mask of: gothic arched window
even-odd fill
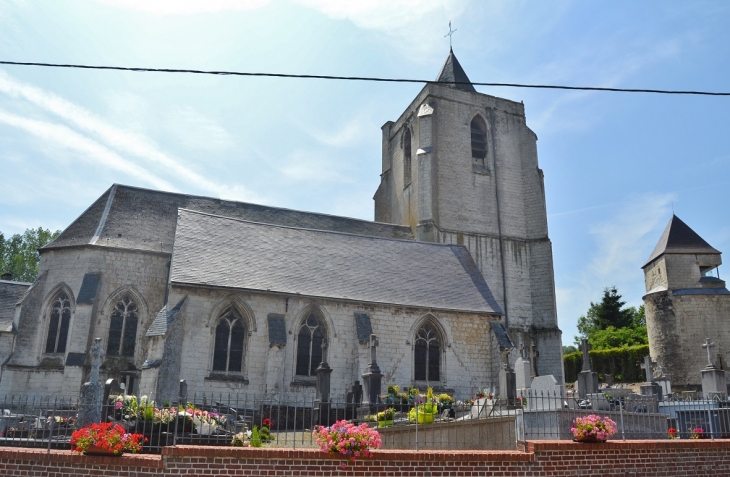
[[[471,138],[472,158],[483,161],[487,154],[487,130],[485,121],[481,116],[477,115],[471,120]]]
[[[221,315],[215,330],[215,338],[213,362],[213,371],[241,373],[243,369],[244,349],[247,332],[242,316],[235,308],[232,307],[225,310]]]
[[[403,179],[404,187],[411,183],[411,167],[412,159],[411,136],[410,128],[406,128],[403,138]]]
[[[440,377],[441,339],[440,334],[434,325],[430,322],[426,322],[420,327],[416,333],[415,342],[414,359],[415,381],[439,381]]]
[[[129,296],[125,296],[116,303],[111,315],[109,333],[107,347],[107,354],[109,355],[133,357],[135,349],[137,330],[139,315],[138,308],[135,302]]]
[[[301,326],[298,333],[297,346],[296,375],[305,376],[314,376],[316,369],[322,361],[322,344],[326,337],[324,327],[321,320],[312,311]]]
[[[66,292],[60,291],[53,300],[50,312],[48,333],[45,351],[47,353],[64,353],[66,350],[66,345],[67,341],[71,315],[71,300]]]

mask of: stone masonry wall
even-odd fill
[[[373,332],[379,337],[378,364],[384,375],[383,384],[417,385],[425,390],[426,384],[413,382],[413,346],[418,324],[429,314],[435,317],[443,331],[446,345],[442,347],[441,382],[430,384],[453,389],[459,398],[466,398],[476,390],[499,382],[491,362],[496,358],[492,349],[488,316],[460,313],[431,312],[427,310],[387,306],[365,305],[328,300],[319,300],[251,292],[232,293],[228,291],[177,286],[173,285],[170,300],[173,304],[187,294],[188,300],[178,320],[185,320],[179,379],[187,380],[189,393],[206,392],[260,395],[264,393],[314,393],[314,387],[293,385],[296,355],[296,338],[299,326],[312,309],[318,309],[325,318],[329,343],[328,363],[332,369],[331,397],[342,401],[348,389],[362,374],[367,363],[367,346],[358,342],[355,326],[354,312],[363,312],[370,315]],[[250,335],[246,344],[243,377],[249,381],[211,379],[212,360],[215,325],[219,314],[231,304],[250,317]],[[266,377],[267,360],[271,357],[267,326],[267,317],[271,312],[285,316],[287,336],[281,373],[274,379]]]
[[[428,85],[415,99],[396,122],[385,124],[383,138],[384,167],[388,166],[376,196],[376,219],[379,215],[396,223],[408,224],[414,229],[432,224],[433,232],[417,233],[420,240],[465,245],[470,251],[498,303],[507,311],[510,330],[546,335],[540,339],[543,368],[561,380],[563,375],[560,333],[558,329],[551,242],[548,237],[543,175],[537,160],[536,135],[525,125],[524,106],[508,100],[437,85]],[[488,153],[483,169],[475,168],[472,162],[470,122],[475,115],[481,115],[487,124]],[[406,126],[413,131],[413,150],[426,150],[417,159],[430,168],[419,168],[411,185],[404,188],[402,136]],[[497,213],[497,188],[499,192],[499,204],[504,252],[504,277],[503,281]],[[424,104],[433,109],[431,124],[423,122]],[[419,131],[425,124],[429,131]],[[416,196],[413,191],[415,185],[418,191]]]
[[[82,383],[84,373],[73,370],[63,371],[67,352],[86,353],[95,337],[102,337],[104,350],[107,345],[110,316],[117,299],[126,291],[130,291],[139,308],[139,320],[137,330],[137,342],[133,364],[140,370],[146,354],[144,335],[164,301],[168,270],[168,255],[108,248],[100,245],[47,251],[41,255],[40,271],[41,281],[37,283],[22,305],[15,353],[5,368],[0,386],[0,394],[22,391],[29,393],[54,393],[68,395],[77,393]],[[48,330],[49,303],[61,287],[68,289],[72,302],[72,314],[65,354],[49,355],[44,352],[45,341]],[[78,304],[76,302],[85,273],[101,272],[101,280],[93,304]],[[48,370],[50,363],[60,369]],[[101,380],[107,378],[102,371]]]
[[[730,361],[730,328],[726,325],[730,315],[730,295],[674,295],[670,290],[646,295],[644,300],[651,355],[653,359],[660,360],[671,373],[672,386],[677,388],[686,387],[695,388],[701,385],[701,371],[707,364],[707,355],[702,345],[707,337],[715,343],[714,354],[715,363],[719,365],[718,357],[722,358],[726,370]]]

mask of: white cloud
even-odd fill
[[[168,115],[166,119],[166,129],[171,133],[185,146],[189,148],[201,150],[219,150],[228,149],[236,144],[231,134],[215,121],[190,107],[180,107]]]
[[[416,61],[430,59],[430,54],[436,51],[445,51],[446,41],[442,34],[447,32],[448,21],[459,19],[469,0],[355,0],[351,1],[341,0],[294,0],[299,3],[316,10],[336,20],[348,20],[361,29],[380,31],[395,40],[396,47],[403,48],[415,55],[412,59]]]
[[[302,123],[297,124],[301,129],[321,144],[332,147],[344,148],[356,146],[365,140],[371,138],[372,132],[378,129],[375,121],[371,118],[364,115],[357,115],[351,120],[343,125],[337,130],[331,132],[327,132],[316,129],[311,125]]]
[[[56,115],[78,128],[93,135],[107,147],[127,156],[135,156],[149,163],[164,167],[168,173],[176,175],[180,179],[214,196],[219,195],[223,190],[232,195],[231,199],[255,201],[257,196],[240,186],[233,187],[212,181],[190,168],[184,165],[180,159],[169,155],[163,151],[151,140],[143,135],[115,127],[102,118],[79,106],[53,94],[15,80],[0,70],[0,91],[13,98],[22,98],[42,110]],[[69,133],[74,131],[66,128]]]
[[[354,182],[352,178],[337,170],[342,166],[329,158],[324,153],[302,150],[296,150],[287,156],[284,164],[278,168],[284,177],[294,182],[323,183],[350,183]]]
[[[229,10],[234,10],[245,11],[260,8],[270,3],[270,0],[95,0],[99,3],[113,7],[122,8],[158,15],[191,15],[205,13],[211,13]]]
[[[176,190],[169,182],[154,175],[150,171],[123,158],[118,154],[103,145],[76,132],[65,126],[26,118],[5,112],[0,109],[0,122],[23,130],[43,140],[52,142],[58,146],[80,153],[78,156],[94,167],[101,164],[107,167],[130,175],[149,184],[154,187],[170,191]]]
[[[644,293],[644,280],[640,268],[648,257],[671,213],[671,204],[677,197],[673,194],[648,193],[627,199],[614,215],[592,226],[590,232],[595,244],[595,248],[591,255],[583,260],[587,265],[571,277],[564,277],[560,280],[564,285],[556,287],[556,296],[561,329],[566,333],[562,342],[570,343],[575,332],[578,317],[586,313],[591,301],[600,300],[603,288],[615,285],[629,306],[637,306],[641,304],[640,298]]]

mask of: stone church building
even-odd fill
[[[379,336],[378,363],[386,384],[429,386],[466,398],[479,389],[498,385],[502,361],[492,323],[501,323],[515,345],[523,343],[533,358],[533,374],[552,375],[563,382],[561,335],[557,322],[551,243],[548,235],[543,176],[538,164],[535,133],[526,126],[524,104],[476,92],[452,51],[434,83],[426,85],[397,120],[382,126],[382,181],[375,194],[375,222],[117,185],[113,185],[52,242],[41,249],[40,275],[34,284],[0,283],[0,332],[0,395],[20,392],[74,394],[88,377],[90,362],[86,354],[95,337],[101,337],[106,354],[100,376],[121,378],[132,392],[174,398],[179,380],[186,379],[189,392],[268,394],[313,393],[323,342],[327,341],[333,399],[341,399],[368,366],[370,333]],[[520,355],[516,350],[509,355],[512,363]]]
[[[651,357],[670,373],[672,385],[676,390],[698,389],[701,384],[701,370],[708,365],[708,353],[701,347],[707,337],[716,345],[710,352],[715,365],[727,370],[730,357],[730,292],[716,270],[722,263],[720,251],[716,250],[680,219],[673,215],[644,267],[646,294],[643,298],[644,302]]]

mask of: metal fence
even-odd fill
[[[112,395],[105,399],[101,411],[102,420],[118,422],[129,432],[142,434],[147,438],[142,452],[156,453],[165,446],[177,444],[229,445],[237,433],[250,433],[256,426],[264,447],[295,448],[317,448],[316,437],[311,433],[319,425],[330,425],[342,419],[377,427],[385,449],[441,450],[464,449],[487,449],[516,450],[521,440],[572,439],[571,426],[575,418],[592,414],[610,418],[616,422],[618,433],[611,439],[668,439],[672,433],[676,438],[730,438],[730,403],[719,400],[664,400],[616,391],[591,395],[588,400],[566,397],[562,393],[530,392],[522,394],[511,403],[486,398],[439,408],[437,413],[421,412],[423,408],[409,404],[363,406],[344,402],[317,403],[310,397],[195,394],[186,399],[158,400],[141,396]],[[7,396],[0,399],[0,445],[54,449],[70,449],[71,434],[76,430],[80,403],[78,397],[44,396]],[[393,408],[393,417],[378,421],[376,413]]]

